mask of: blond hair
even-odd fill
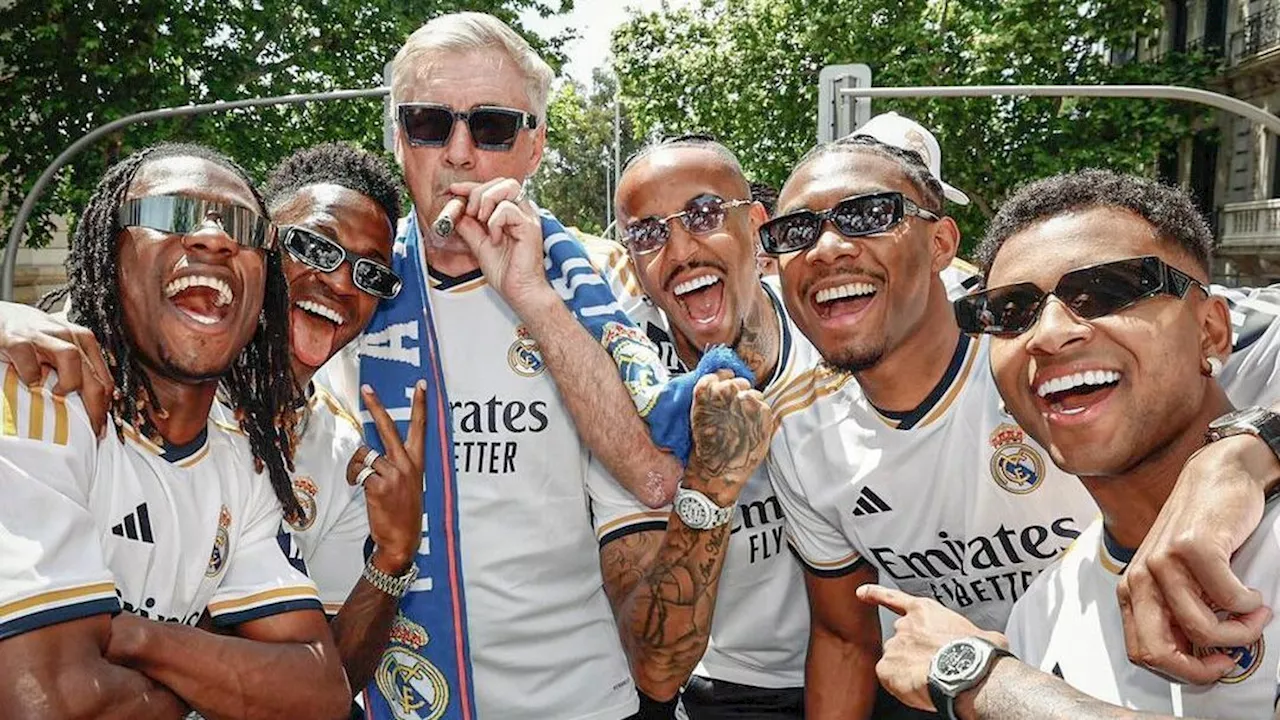
[[[410,35],[393,60],[391,70],[391,112],[405,97],[412,85],[430,73],[431,59],[444,55],[482,50],[500,50],[509,56],[526,79],[525,92],[531,107],[541,124],[545,124],[550,85],[554,75],[552,70],[523,38],[502,21],[492,15],[473,12],[443,14],[431,20]]]

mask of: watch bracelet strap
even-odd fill
[[[715,516],[715,527],[720,527],[731,522],[733,518],[734,505],[727,507],[721,507],[717,505],[717,509],[714,514]]]
[[[952,720],[960,720],[955,716],[954,699],[942,691],[940,687],[930,678],[927,683],[928,693],[938,716]]]
[[[418,574],[416,560],[401,576],[392,576],[382,571],[375,566],[370,558],[366,562],[361,576],[376,588],[386,594],[397,599],[404,597]]]
[[[1264,422],[1259,424],[1259,430],[1258,435],[1268,446],[1275,455],[1280,459],[1280,414],[1277,414],[1268,408],[1264,408],[1269,414],[1267,418]],[[1276,487],[1268,495],[1273,495],[1280,489],[1280,485]],[[1262,426],[1266,426],[1267,432],[1262,432]]]

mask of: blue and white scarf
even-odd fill
[[[427,441],[424,467],[423,534],[432,553],[416,555],[420,578],[401,603],[388,646],[364,696],[369,718],[473,720],[476,715],[467,631],[466,608],[458,527],[457,492],[450,409],[434,326],[416,214],[411,210],[393,250],[393,269],[404,281],[398,297],[381,304],[361,341],[360,383],[372,385],[402,434],[406,435],[414,384],[424,377],[427,382]],[[594,270],[583,247],[553,216],[543,211],[541,217],[548,280],[580,321],[612,356],[641,416],[647,421],[656,444],[673,452],[684,464],[690,452],[690,412],[693,386],[702,375],[726,367],[750,379],[751,373],[732,350],[709,353],[695,371],[671,380],[654,344],[624,315],[606,281]],[[380,451],[384,450],[366,407],[361,407],[367,443]]]

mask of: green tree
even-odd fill
[[[541,166],[532,183],[535,195],[540,203],[553,210],[561,221],[593,234],[602,234],[611,211],[614,164],[614,134],[616,80],[610,75],[596,68],[591,90],[570,79],[562,83],[552,97],[548,111],[548,148]],[[624,160],[636,148],[630,118],[623,114],[620,120],[622,146],[620,158]]]
[[[26,191],[53,158],[81,135],[99,125],[141,110],[218,101],[381,85],[383,69],[408,34],[434,15],[460,10],[488,11],[519,29],[518,14],[531,9],[544,16],[573,8],[570,0],[194,0],[0,0],[0,217],[12,218]],[[226,152],[260,176],[292,150],[322,141],[346,140],[377,151],[382,145],[382,103],[365,99],[222,113],[126,128],[86,150],[60,176],[57,187],[40,202],[29,243],[38,245],[47,240],[52,215],[75,215],[106,167],[131,151],[163,139],[202,142]],[[523,33],[557,68],[563,61],[562,45],[569,35],[546,39]]]
[[[1132,49],[1156,35],[1161,13],[1159,0],[811,0],[705,0],[697,7],[632,16],[611,38],[624,101],[641,134],[704,130],[716,135],[737,151],[752,178],[779,186],[794,163],[816,140],[817,76],[823,65],[861,61],[872,67],[874,85],[1046,84],[1145,83],[1205,86],[1216,71],[1217,60],[1201,55],[1169,55],[1158,61],[1112,63],[1113,51]],[[1057,172],[1093,166],[1153,174],[1162,150],[1197,126],[1207,125],[1208,113],[1180,104],[1155,101],[1004,98],[997,99],[875,100],[873,113],[896,110],[932,128],[942,145],[944,178],[968,192],[974,203],[956,215],[969,242],[978,237],[1001,200],[1020,183]]]

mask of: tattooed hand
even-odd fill
[[[730,371],[722,371],[702,378],[695,387],[691,415],[694,450],[683,481],[686,486],[701,491],[722,507],[726,507],[736,500],[744,484],[766,455],[774,427],[773,415],[762,394],[751,388],[745,379],[732,377]]]

